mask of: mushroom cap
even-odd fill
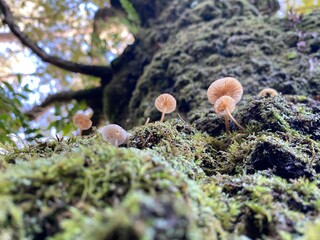
[[[163,112],[167,114],[173,112],[176,108],[176,100],[172,95],[165,93],[158,96],[155,101],[155,107],[161,112]]]
[[[258,93],[258,97],[262,98],[267,97],[274,97],[278,95],[278,93],[275,89],[271,88],[265,88],[263,89]]]
[[[225,77],[227,78],[222,78],[215,81],[210,85],[207,91],[208,101],[212,104],[214,105],[215,103],[220,97],[225,96],[229,96],[234,99],[237,104],[241,99],[243,94],[243,88],[241,84],[237,79],[230,77]]]
[[[223,96],[217,100],[214,105],[214,109],[217,114],[221,116],[223,116],[227,114],[226,109],[231,113],[235,110],[236,104],[236,102],[232,97],[228,96]]]
[[[123,128],[116,124],[110,124],[108,125],[103,127],[100,131],[105,141],[106,141],[116,146],[123,144],[126,141],[127,137],[127,133]]]
[[[87,115],[80,113],[79,113],[73,116],[73,122],[75,126],[82,130],[86,130],[90,128],[91,128],[92,124],[92,122]]]

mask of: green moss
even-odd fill
[[[237,177],[223,176],[215,180],[217,185],[221,187],[225,197],[234,200],[236,199],[238,205],[236,209],[240,210],[236,216],[238,216],[233,223],[233,230],[240,234],[244,234],[252,238],[264,236],[275,237],[283,234],[281,232],[290,232],[289,236],[296,237],[302,234],[301,227],[316,218],[314,214],[319,213],[318,200],[319,190],[315,182],[312,183],[304,179],[300,179],[296,181],[288,182],[280,178],[273,176],[266,172],[265,174],[245,175]],[[219,194],[220,198],[223,194]]]

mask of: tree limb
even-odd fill
[[[64,60],[60,58],[53,56],[49,55],[41,48],[29,38],[22,32],[14,21],[13,15],[8,5],[4,0],[0,0],[0,8],[3,15],[3,23],[7,24],[10,29],[15,36],[20,40],[22,44],[30,49],[39,57],[44,61],[62,69],[73,72],[78,73],[84,74],[92,76],[100,77],[108,75],[111,77],[112,71],[110,67],[106,66],[98,66],[82,64]]]
[[[102,88],[100,87],[96,87],[96,88],[80,90],[78,91],[65,91],[61,92],[51,95],[48,96],[41,104],[34,107],[30,110],[25,113],[30,119],[34,119],[41,115],[46,109],[52,105],[57,102],[61,103],[62,102],[67,102],[73,100],[81,101],[82,100],[86,100],[94,97],[95,98],[99,98],[99,95],[102,95]]]

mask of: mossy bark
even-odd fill
[[[318,12],[304,17],[301,22],[294,22],[271,15],[265,15],[263,9],[277,9],[276,1],[256,1],[252,4],[245,0],[219,1],[206,0],[200,1],[183,0],[170,2],[162,1],[132,1],[141,13],[144,24],[136,37],[137,41],[120,59],[124,60],[116,61],[119,71],[113,78],[113,82],[106,87],[105,98],[105,112],[112,121],[118,121],[129,128],[143,123],[148,116],[152,120],[159,119],[159,114],[153,106],[154,99],[161,93],[168,92],[177,97],[179,113],[185,117],[192,124],[198,116],[200,111],[203,117],[210,112],[205,93],[208,86],[216,79],[227,76],[237,77],[243,85],[245,94],[256,95],[258,91],[266,87],[274,88],[284,94],[317,95],[320,90],[320,72],[318,64],[319,52],[319,29]]]

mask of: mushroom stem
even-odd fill
[[[166,113],[166,108],[164,108],[162,112],[162,113],[161,117],[160,122],[163,122],[164,121],[165,111]]]
[[[82,136],[82,129],[81,128],[77,128],[79,129],[79,136]]]
[[[114,144],[117,148],[119,146],[118,141],[119,140],[115,140],[115,144]]]
[[[225,122],[226,132],[228,135],[230,131],[229,130],[229,120],[228,115],[223,116],[225,117]]]
[[[162,113],[160,121],[161,122],[165,121],[164,120],[165,112],[162,112]]]
[[[244,129],[233,117],[227,108],[226,107],[226,111],[231,120],[242,130],[244,130]]]
[[[150,122],[150,118],[148,117],[146,120],[145,125],[146,125]]]

